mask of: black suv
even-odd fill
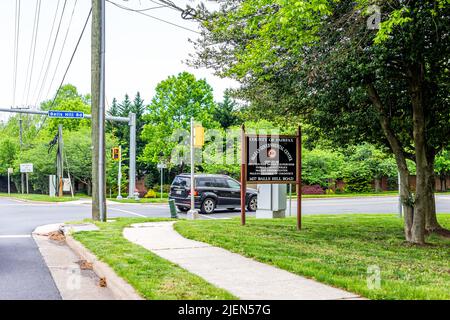
[[[211,213],[217,208],[223,208],[231,210],[241,206],[240,195],[240,183],[228,176],[224,175],[202,174],[197,174],[194,176],[195,184],[195,189],[194,193],[195,199],[195,208],[200,209],[202,213],[207,214]],[[191,190],[191,179],[190,174],[181,174],[175,177],[170,189],[169,198],[174,200],[177,207],[180,211],[185,212],[189,210],[191,205],[190,188]],[[246,192],[246,206],[249,211],[256,211],[257,207],[257,193],[255,189],[248,188]]]

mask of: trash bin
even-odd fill
[[[171,218],[175,218],[174,219],[178,218],[177,213],[176,205],[175,204],[175,200],[171,199],[168,201],[169,205]]]

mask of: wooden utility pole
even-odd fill
[[[105,134],[104,130],[105,126],[105,0],[92,0],[92,18],[91,51],[91,89],[92,113],[92,142],[93,146],[92,151],[92,216],[93,220],[102,221],[106,221],[106,201],[105,140]]]

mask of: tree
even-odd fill
[[[86,95],[86,96],[79,94],[76,87],[70,84],[63,85],[55,99],[49,100],[42,103],[40,107],[41,109],[46,111],[50,110],[71,111],[78,111],[83,112],[86,114],[90,114],[91,110],[90,105],[90,96]],[[58,124],[63,124],[64,130],[76,130],[82,127],[86,127],[90,126],[90,121],[87,119],[78,120],[68,119],[57,118],[53,119],[48,119],[46,129],[53,133],[58,131]]]
[[[325,188],[329,188],[331,180],[332,181],[343,177],[342,171],[345,161],[344,156],[340,153],[329,150],[314,149],[312,150],[304,150],[302,153],[303,157],[302,162],[302,178],[305,184],[312,185],[317,184]]]
[[[196,43],[197,55],[192,65],[215,68],[218,75],[235,78],[243,84],[238,96],[252,101],[258,114],[277,113],[286,117],[301,115],[313,130],[310,134],[325,135],[337,145],[344,146],[366,142],[389,148],[394,156],[401,179],[400,191],[405,214],[405,237],[410,243],[424,244],[426,231],[449,235],[439,224],[436,217],[433,187],[435,157],[450,141],[450,78],[448,57],[450,53],[450,5],[447,0],[397,2],[391,3],[366,0],[348,1],[317,0],[313,1],[261,0],[225,1],[216,12],[208,12],[202,7],[204,19],[202,36]],[[416,194],[411,194],[407,158],[416,163]],[[368,29],[368,23],[378,18],[379,13],[382,23]]]
[[[447,150],[443,150],[436,158],[435,165],[435,172],[438,177],[440,180],[440,184],[441,186],[440,191],[445,192],[450,186],[447,186],[446,180],[447,178],[450,174],[450,152],[447,148]]]
[[[142,154],[145,144],[140,135],[141,132],[145,123],[143,118],[146,109],[144,101],[141,97],[138,91],[132,103],[127,93],[122,103],[118,104],[116,98],[114,98],[111,107],[108,111],[108,114],[112,116],[129,117],[130,113],[135,113],[136,117],[136,154],[138,155]],[[127,126],[122,123],[110,122],[107,127],[108,132],[112,133],[118,138],[118,142],[122,147],[124,157],[123,160],[125,166],[129,166],[129,160],[127,156],[125,156],[129,151],[128,146],[130,142],[130,137],[129,126]],[[145,162],[137,161],[136,166],[138,176],[142,177],[147,170],[147,165]]]
[[[229,91],[225,91],[224,96],[223,102],[218,103],[214,113],[214,119],[219,122],[222,128],[226,129],[232,126],[239,125],[241,121],[237,111],[237,104],[231,97]]]
[[[176,76],[171,76],[157,85],[156,89],[156,93],[148,107],[148,113],[143,117],[146,123],[143,128],[142,137],[146,144],[143,154],[139,160],[145,162],[155,165],[160,161],[165,161],[169,163],[174,160],[173,155],[173,151],[177,149],[182,149],[186,152],[186,148],[189,141],[188,137],[190,129],[190,120],[193,116],[197,122],[201,122],[205,128],[211,128],[218,127],[218,123],[213,120],[213,116],[216,106],[213,97],[213,92],[211,86],[203,79],[197,80],[194,75],[186,72],[182,72]],[[181,162],[181,170],[183,170],[185,162]]]

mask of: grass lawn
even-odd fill
[[[71,196],[57,197],[51,197],[47,195],[39,194],[22,194],[12,193],[9,195],[6,193],[0,193],[0,197],[8,197],[23,200],[35,201],[52,202],[65,202],[79,200],[83,197],[74,196],[76,197],[72,198]]]
[[[154,254],[140,246],[130,242],[122,236],[122,230],[130,224],[155,221],[163,221],[169,219],[129,218],[117,218],[115,222],[107,223],[96,223],[100,227],[100,231],[74,233],[74,238],[79,241],[100,259],[110,265],[118,275],[122,277],[136,289],[145,299],[170,300],[197,299],[202,300],[225,299],[236,299],[231,294],[210,284],[201,278]]]
[[[352,215],[305,216],[303,220],[303,231],[297,232],[294,218],[270,220],[249,219],[245,227],[240,226],[240,219],[224,220],[211,220],[181,221],[175,224],[176,230],[187,238],[206,242],[278,267],[297,274],[312,278],[324,283],[350,291],[371,299],[450,299],[450,240],[432,236],[428,240],[430,246],[420,247],[407,245],[404,240],[402,221],[394,215]],[[369,289],[367,284],[368,266],[379,266],[381,273],[381,287],[377,289]],[[439,219],[442,225],[450,229],[450,214],[440,214]]]

